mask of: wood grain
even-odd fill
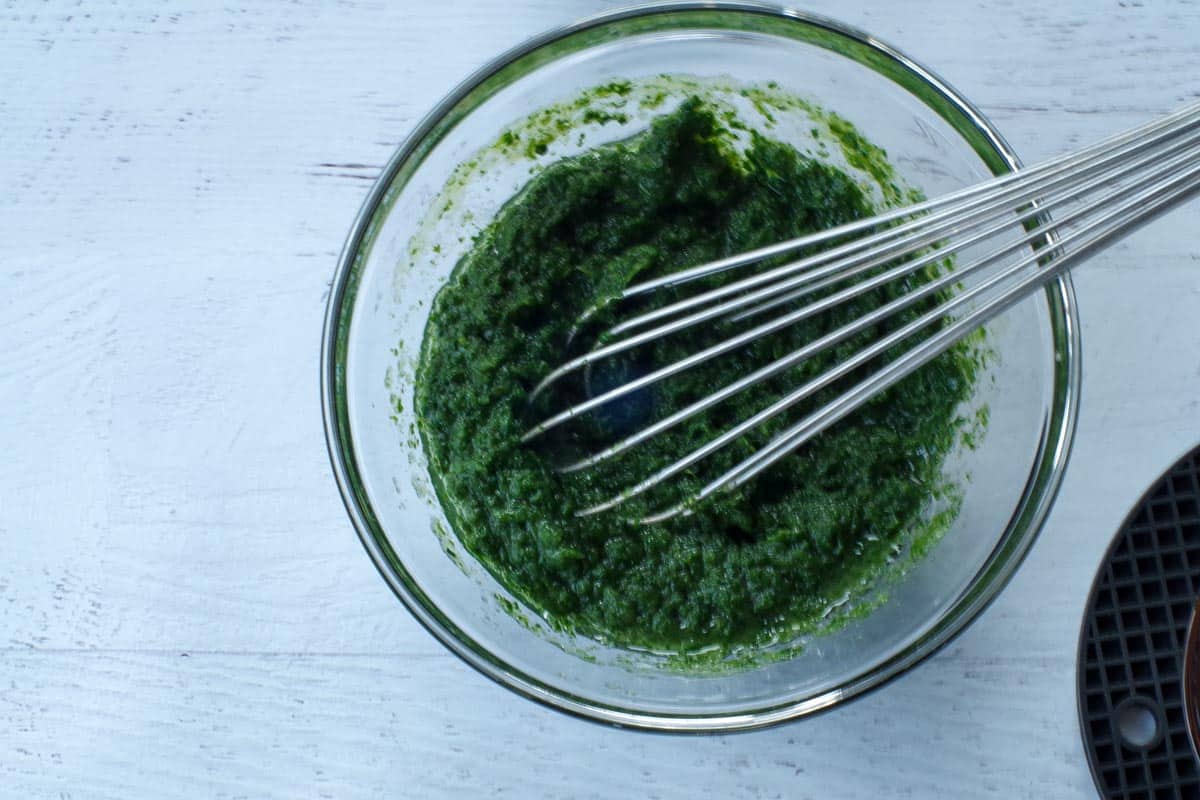
[[[1076,630],[1096,562],[1126,510],[1155,476],[1200,437],[1200,209],[1193,203],[1132,237],[1077,274],[1084,339],[1084,400],[1073,463],[1046,531],[1009,589],[952,647],[888,688],[837,712],[774,731],[686,740],[616,731],[561,716],[506,693],[458,663],[409,618],[375,574],[349,527],[327,467],[317,394],[317,345],[329,281],[344,234],[380,166],[419,117],[455,83],[496,53],[533,33],[619,4],[552,0],[403,2],[126,8],[117,5],[7,3],[0,13],[0,335],[0,435],[7,457],[0,461],[0,796],[44,798],[216,797],[696,797],[1090,797],[1093,791],[1079,743],[1073,696]],[[922,59],[982,106],[1027,160],[1055,154],[1200,96],[1200,5],[1182,0],[1042,3],[934,0],[901,5],[823,0],[807,7],[868,29]]]
[[[9,653],[0,659],[12,688],[0,694],[0,720],[21,739],[5,761],[12,787],[29,793],[55,789],[69,797],[124,798],[153,787],[178,787],[180,796],[220,797],[477,796],[568,798],[693,798],[701,788],[711,797],[848,798],[875,796],[884,788],[895,797],[962,797],[1003,792],[1011,796],[1084,796],[1089,782],[1073,740],[1057,726],[1038,723],[1039,714],[1074,712],[1067,685],[1052,708],[1037,711],[1017,700],[1037,680],[1030,668],[1053,674],[1070,672],[1070,662],[1032,658],[976,658],[954,651],[881,693],[824,717],[774,730],[728,737],[676,738],[613,730],[548,712],[501,690],[454,661],[406,654],[259,654],[108,652],[71,654]],[[979,691],[964,697],[964,683]],[[1024,746],[1039,752],[1034,764]]]

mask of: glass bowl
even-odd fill
[[[976,449],[955,453],[947,463],[963,486],[962,508],[949,531],[926,554],[869,591],[882,602],[870,613],[847,616],[835,629],[806,641],[785,659],[746,659],[722,669],[678,670],[663,654],[613,647],[553,629],[514,597],[456,541],[433,491],[414,418],[412,380],[430,302],[479,227],[541,166],[580,149],[633,134],[653,115],[633,108],[620,125],[591,124],[585,144],[569,135],[522,155],[491,157],[501,133],[539,110],[616,80],[638,83],[669,77],[734,86],[773,84],[846,119],[887,152],[902,182],[932,197],[1018,166],[1018,160],[987,120],[946,83],[901,53],[866,34],[826,19],[757,4],[704,2],[657,5],[612,13],[543,35],[493,61],[456,89],[426,117],[390,161],[360,212],[341,256],[329,301],[322,355],[323,406],[331,464],[353,523],[369,555],[390,587],[425,627],[466,662],[514,691],[567,712],[618,725],[668,731],[727,731],[768,725],[825,709],[885,682],[936,651],[978,614],[1007,582],[1035,538],[1058,488],[1071,442],[1078,391],[1078,328],[1070,279],[1063,278],[990,323],[986,337],[995,356],[973,402],[989,407],[990,422]]]

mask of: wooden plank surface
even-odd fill
[[[946,651],[884,690],[820,718],[750,735],[683,739],[616,731],[561,716],[509,694],[460,664],[410,619],[377,577],[349,527],[326,462],[317,391],[319,329],[337,251],[372,178],[419,116],[469,71],[530,34],[617,5],[588,0],[402,0],[398,3],[157,5],[7,2],[0,11],[0,397],[0,725],[0,796],[39,798],[217,797],[699,797],[1092,797],[1074,706],[1074,655],[1079,620],[1096,562],[1127,509],[1154,477],[1200,436],[1200,207],[1193,203],[1130,238],[1077,275],[1084,339],[1084,397],[1076,449],[1057,507],[1025,566],[995,605]],[[806,6],[865,28],[925,61],[983,107],[1027,161],[1057,153],[1200,97],[1200,4],[1185,1],[1033,3],[950,0],[887,4],[819,0]]]

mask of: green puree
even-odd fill
[[[975,344],[961,344],[740,489],[701,503],[691,516],[648,527],[629,523],[630,516],[663,508],[749,455],[770,437],[845,386],[835,386],[704,461],[701,467],[612,512],[580,519],[575,513],[650,474],[926,308],[912,310],[594,469],[561,475],[552,468],[569,454],[594,451],[934,276],[927,270],[633,396],[531,447],[518,439],[535,420],[586,395],[578,381],[551,392],[542,408],[528,408],[530,388],[567,357],[570,327],[584,310],[632,282],[874,213],[871,200],[849,175],[756,133],[740,152],[710,106],[694,97],[632,139],[552,164],[509,201],[458,265],[432,307],[417,374],[416,409],[436,487],[460,540],[511,592],[556,626],[619,645],[676,652],[722,652],[784,640],[828,626],[831,605],[865,587],[902,551],[943,531],[956,511],[955,490],[942,479],[943,459],[967,431],[960,405],[971,395],[980,359]],[[696,349],[737,329],[704,326],[612,363],[592,376],[592,390]]]

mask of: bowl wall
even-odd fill
[[[491,64],[443,102],[399,151],[363,209],[345,250],[331,297],[323,366],[326,419],[334,468],[359,534],[385,579],[424,625],[467,661],[509,687],[565,710],[620,724],[671,730],[724,730],[758,726],[816,711],[878,684],[931,653],[973,618],[1004,584],[1032,542],[1056,491],[1073,430],[1077,378],[1077,328],[1070,285],[1063,279],[990,323],[986,340],[994,355],[974,403],[988,408],[990,421],[976,449],[956,451],[945,468],[964,487],[961,512],[942,540],[883,586],[864,587],[864,596],[887,598],[877,609],[807,643],[799,653],[778,661],[749,659],[716,673],[679,672],[659,654],[616,648],[553,630],[522,606],[454,539],[431,484],[413,416],[413,374],[431,300],[477,232],[539,166],[606,141],[627,138],[688,92],[689,81],[736,105],[739,87],[774,84],[852,122],[868,139],[886,150],[903,183],[933,197],[1007,169],[1016,161],[981,116],[929,73],[874,40],[827,21],[739,3],[698,9],[685,4],[613,14],[537,40]],[[615,80],[665,90],[668,98],[655,110],[628,101],[626,122],[572,126],[572,134],[549,142],[544,153],[500,152],[494,146],[502,131],[538,111]],[[779,119],[771,135],[811,149],[804,119]]]

